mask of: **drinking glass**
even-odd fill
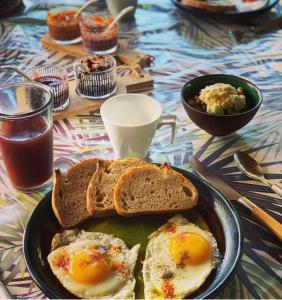
[[[53,104],[53,111],[58,112],[64,110],[68,106],[70,102],[69,95],[69,89],[68,76],[67,72],[63,67],[57,66],[50,66],[46,65],[46,66],[35,67],[28,71],[27,74],[31,79],[38,82],[48,86],[52,90]]]
[[[106,31],[107,26],[113,21],[113,17],[103,17],[97,16],[95,17],[91,16],[79,23],[83,46],[86,52],[94,54],[111,54],[117,51],[118,45],[118,27],[116,23],[110,30]]]
[[[79,25],[79,22],[83,19],[81,15],[77,17],[76,16],[78,9],[77,7],[67,6],[60,6],[55,8],[48,11],[47,14],[47,19],[48,31],[51,38],[55,43],[65,45],[77,43],[81,41]]]
[[[52,94],[48,87],[39,83],[29,82],[21,83],[10,83],[0,86],[0,152],[9,178],[13,187],[24,192],[35,192],[44,189],[50,185],[52,181],[53,163],[52,105]]]

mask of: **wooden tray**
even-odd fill
[[[76,84],[75,80],[69,82],[70,102],[67,108],[61,112],[53,113],[53,119],[56,120],[63,119],[68,117],[72,115],[77,115],[83,113],[99,110],[102,104],[106,99],[100,100],[92,100],[83,98],[77,95],[76,90],[75,92]],[[120,94],[125,93],[124,87],[120,85],[118,85],[117,93],[115,94]]]
[[[55,113],[53,115],[54,120],[64,119],[72,115],[76,115],[92,111],[99,110],[101,105],[106,100],[92,100],[83,98],[77,95],[75,90],[76,84],[75,80],[69,81],[70,99],[70,103],[64,111]],[[117,78],[117,91],[115,95],[128,93],[139,92],[146,90],[153,87],[153,80],[151,76],[148,71],[143,71],[141,78],[136,78],[132,76],[125,76]]]
[[[142,92],[153,88],[154,82],[150,72],[143,70],[140,77],[134,76],[133,74],[119,73],[117,79],[118,87],[116,95],[127,93]],[[82,98],[76,94],[75,89],[76,85],[75,80],[70,82],[70,104],[63,112],[54,113],[54,119],[56,120],[69,117],[71,115],[76,115],[85,112],[94,111],[99,109],[101,105],[105,100],[90,100]],[[112,54],[123,63],[129,65],[137,63],[143,68],[147,66],[150,60],[141,60],[145,56],[150,57],[146,54],[138,51],[128,49],[128,42],[124,39],[119,39],[119,46],[116,53]],[[53,42],[48,33],[43,35],[41,39],[42,45],[48,49],[51,49],[59,51],[75,57],[81,57],[87,55],[83,48],[81,43],[70,45],[60,45]]]
[[[87,52],[85,52],[82,46],[82,42],[70,45],[63,45],[57,44],[53,42],[48,33],[47,33],[42,36],[41,41],[43,47],[51,49],[66,53],[67,54],[71,56],[78,57],[89,55]],[[126,39],[119,39],[118,43],[119,45],[117,52],[112,55],[118,55],[121,60],[125,63],[127,64],[131,64],[139,61],[145,54],[145,53],[138,51],[128,49],[128,43]]]

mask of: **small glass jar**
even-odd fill
[[[55,66],[44,66],[40,67],[36,67],[28,71],[27,74],[31,79],[45,85],[49,87],[52,93],[53,103],[53,111],[58,112],[64,110],[68,106],[70,101],[69,98],[69,89],[68,76],[67,72],[63,67]]]
[[[77,18],[75,15],[78,10],[76,7],[68,6],[63,7],[58,7],[47,12],[47,22],[49,34],[53,41],[59,44],[71,44],[76,43],[81,41],[80,33],[79,24],[83,19],[80,15]]]
[[[79,23],[82,40],[84,49],[89,53],[102,54],[109,54],[113,53],[117,50],[118,44],[118,27],[116,23],[111,29],[106,32],[105,31],[108,25],[113,21],[113,17],[109,16],[105,17],[99,16],[90,16]]]
[[[116,68],[117,64],[115,59],[109,55],[93,55],[77,59],[74,63],[74,68],[76,80],[76,93],[80,96],[84,98],[93,99],[104,99],[112,95],[116,92],[117,88],[117,73]]]

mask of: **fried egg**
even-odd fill
[[[64,246],[57,248],[48,255],[48,261],[52,271],[61,283],[68,291],[77,296],[83,298],[92,298],[99,299],[103,298],[120,299],[135,299],[134,291],[135,285],[134,270],[140,245],[135,246],[129,250],[123,240],[107,234],[94,232],[86,232],[82,231],[72,239],[72,242]]]
[[[238,11],[242,12],[247,11],[252,11],[257,10],[261,8],[262,8],[267,5],[268,1],[269,0],[234,0],[234,4],[236,5]]]
[[[149,241],[143,266],[144,291],[145,299],[183,299],[199,288],[205,281],[211,272],[217,265],[219,261],[219,253],[216,241],[211,233],[202,229],[189,221],[180,215],[176,215],[165,224],[149,236]]]

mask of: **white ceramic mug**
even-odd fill
[[[117,158],[134,157],[144,159],[147,155],[150,144],[157,129],[164,125],[169,125],[172,129],[172,134],[171,143],[173,142],[175,133],[175,122],[176,117],[171,115],[162,116],[162,107],[160,103],[151,97],[141,94],[122,94],[109,99],[102,104],[100,111],[102,119]],[[174,121],[164,121],[173,118]]]
[[[124,20],[131,18],[134,16],[135,11],[137,7],[137,0],[106,0],[108,8],[112,16],[117,16],[120,11],[125,8],[129,6],[133,6],[135,9],[135,10],[134,10],[123,17]]]

